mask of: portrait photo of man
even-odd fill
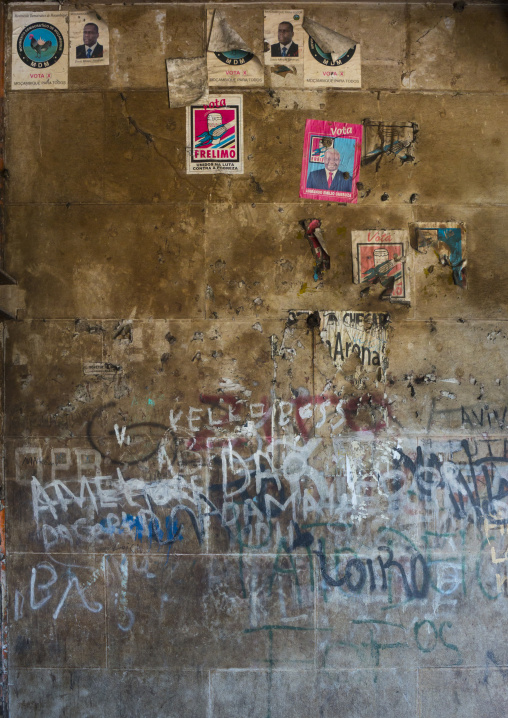
[[[85,25],[83,29],[83,44],[76,47],[76,59],[103,58],[103,46],[98,43],[99,29],[97,24],[90,22]]]
[[[340,154],[336,148],[330,148],[325,151],[324,156],[324,168],[309,172],[306,185],[308,189],[330,190],[344,192],[352,192],[352,177],[345,177],[344,173],[339,170],[340,160]]]
[[[288,21],[284,21],[278,24],[278,42],[271,45],[271,57],[291,57],[295,58],[299,56],[299,47],[297,43],[293,42],[294,32],[294,27],[292,23]]]

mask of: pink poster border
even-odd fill
[[[357,203],[358,190],[356,184],[359,180],[361,157],[361,147],[363,126],[359,124],[353,124],[306,119],[299,198],[303,198],[344,203]],[[353,165],[352,186],[351,192],[340,192],[335,190],[321,189],[308,189],[307,182],[311,136],[315,134],[355,140],[354,161]]]

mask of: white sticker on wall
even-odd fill
[[[88,67],[96,65],[109,65],[109,30],[107,25],[104,21],[99,19],[95,13],[69,13],[69,39],[70,43],[69,60],[70,67]]]

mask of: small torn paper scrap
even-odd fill
[[[212,174],[216,173],[243,174],[243,99],[241,95],[213,95],[187,106],[187,174]]]
[[[83,373],[88,376],[109,377],[114,377],[123,371],[122,370],[121,366],[106,362],[83,362]]]
[[[466,264],[466,234],[465,225],[461,223],[415,223],[410,225],[411,237],[411,246],[419,252],[416,256],[419,265],[423,260],[428,264],[431,259],[431,265],[423,268],[426,276],[435,275],[434,267],[440,268],[450,274],[454,284],[465,289],[467,285]]]
[[[109,32],[108,25],[94,13],[72,12],[69,15],[69,67],[88,67],[96,65],[109,65]]]
[[[418,124],[410,122],[398,122],[388,123],[366,119],[364,123],[364,156],[361,164],[367,165],[386,156],[392,159],[396,157],[403,163],[415,161],[413,145],[418,129]]]
[[[373,229],[363,231],[353,230],[352,236],[353,277],[354,283],[361,285],[361,296],[378,290],[380,299],[395,303],[410,304],[410,270],[408,266],[408,233],[404,230],[377,230]]]
[[[323,271],[330,269],[330,257],[325,248],[323,233],[321,229],[321,221],[318,219],[309,219],[307,220],[301,220],[300,224],[304,230],[306,239],[307,238],[315,261],[314,276],[314,281],[318,281],[323,279]]]
[[[12,90],[51,89],[67,89],[68,85],[68,13],[59,11],[24,11],[13,13],[12,46]]]
[[[209,37],[207,51],[208,81],[210,86],[227,86],[244,85],[251,86],[264,85],[264,72],[262,64],[259,59],[235,29],[229,23],[222,9],[207,9],[207,29]]]
[[[359,178],[361,151],[362,125],[358,125],[317,120],[306,120],[303,155],[299,197],[304,198],[338,202],[357,203],[357,183]]]
[[[303,23],[303,28],[308,34],[308,45],[305,49],[304,82],[305,87],[342,87],[361,88],[361,56],[360,45],[355,41],[305,16]]]
[[[387,331],[390,320],[389,314],[383,313],[363,313],[352,311],[323,311],[321,315],[320,333],[321,339],[328,349],[331,358],[336,367],[340,369],[349,358],[355,355],[359,358],[363,367],[367,371],[376,371],[380,366],[384,372],[388,365],[386,348],[387,342]]]
[[[207,90],[206,58],[204,56],[193,58],[172,58],[166,60],[169,101],[170,108],[182,107],[188,105],[203,96]]]

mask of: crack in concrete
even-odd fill
[[[186,175],[186,173],[177,168],[173,162],[158,148],[153,135],[140,127],[137,122],[132,116],[128,114],[126,105],[127,99],[125,95],[121,91],[120,96],[122,103],[122,113],[125,118],[138,134],[139,134],[145,138],[147,144],[152,146],[156,154],[168,164],[173,169],[175,173],[181,180],[185,182],[198,192],[205,195],[206,191],[198,187]]]
[[[418,43],[438,26],[444,18],[442,16],[437,23],[432,27],[425,31],[416,41]]]

